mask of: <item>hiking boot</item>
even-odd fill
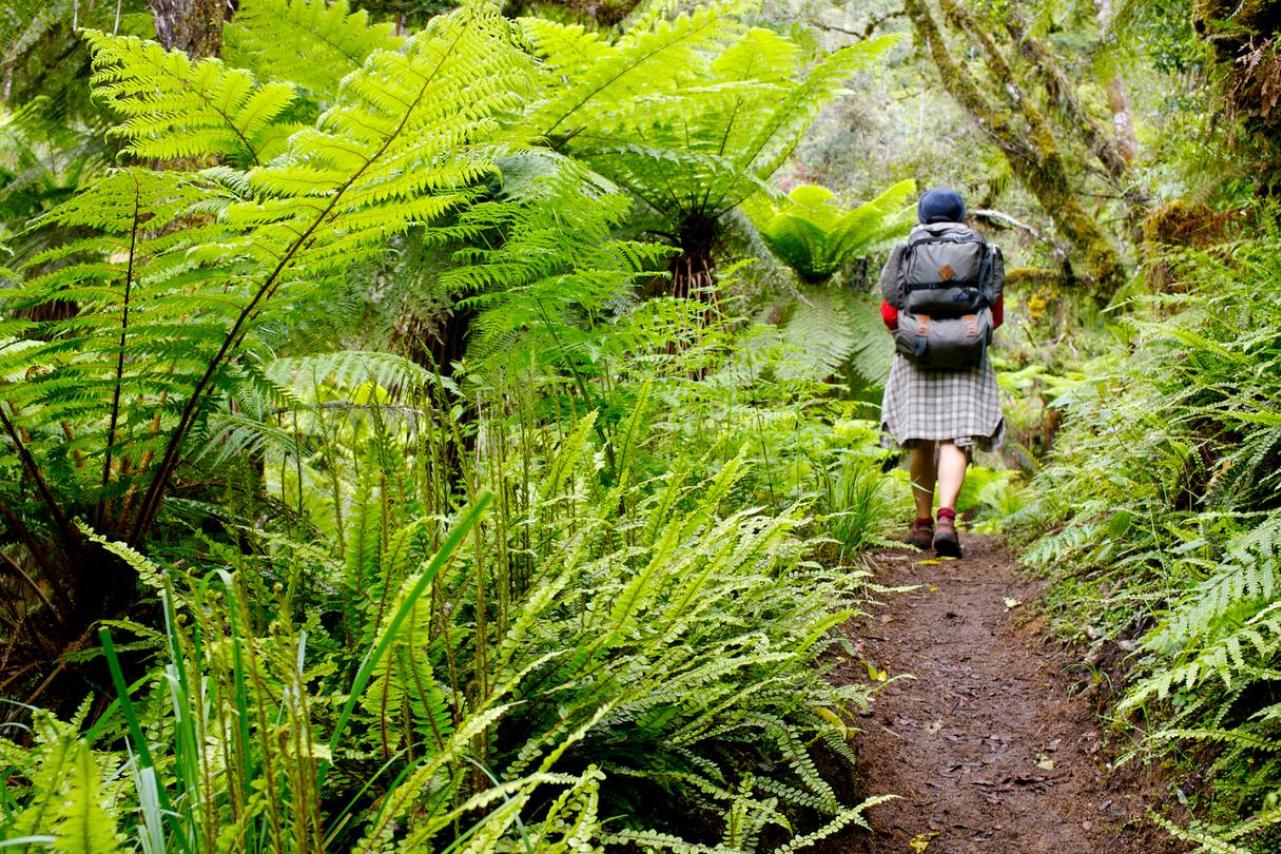
[[[935,531],[933,519],[929,517],[915,519],[911,524],[907,540],[909,544],[921,550],[929,550],[933,544]]]
[[[936,554],[941,557],[948,557],[959,558],[963,555],[955,523],[955,513],[948,515],[940,512],[934,532],[933,545]]]

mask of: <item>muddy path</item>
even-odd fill
[[[885,551],[874,556],[878,584],[919,586],[914,591],[884,596],[884,604],[847,628],[862,657],[892,677],[913,674],[889,683],[879,692],[857,738],[860,789],[866,794],[894,792],[902,797],[869,811],[873,831],[831,840],[825,851],[950,853],[979,851],[1129,854],[1180,850],[1144,817],[1164,792],[1153,772],[1130,766],[1110,773],[1107,766],[1118,745],[1105,743],[1096,714],[1087,701],[1071,698],[1070,661],[1047,640],[1030,607],[1042,589],[1040,582],[1021,576],[999,538],[969,536],[963,560],[939,561],[917,551]],[[838,678],[868,678],[852,671]]]

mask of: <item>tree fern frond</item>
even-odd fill
[[[347,0],[327,3],[316,0],[246,0],[240,3],[234,18],[224,26],[224,60],[232,65],[249,69],[260,77],[283,78],[298,85],[322,102],[332,102],[342,78],[362,67],[369,56],[377,51],[399,51],[405,40],[396,35],[392,23],[371,23],[366,9],[352,10]]]
[[[226,158],[236,165],[249,166],[266,162],[283,148],[283,132],[272,123],[283,115],[294,99],[294,88],[285,82],[258,84],[249,71],[227,67],[214,58],[194,62],[182,51],[167,51],[153,41],[87,30],[85,37],[94,51],[94,90],[124,120],[112,131],[128,140],[130,152],[142,158],[181,159],[211,156]]]
[[[851,209],[845,209],[833,203],[830,191],[813,185],[800,185],[781,201],[775,203],[764,193],[744,202],[744,209],[771,250],[806,282],[815,283],[825,281],[853,259],[867,255],[886,241],[902,235],[909,229],[914,217],[914,209],[903,204],[915,190],[915,182],[909,179],[894,185],[870,202]]]

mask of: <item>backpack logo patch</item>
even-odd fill
[[[949,281],[956,276],[956,270],[949,264],[945,264],[937,270],[940,281],[945,282]]]

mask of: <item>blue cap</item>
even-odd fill
[[[960,194],[954,190],[947,188],[937,188],[929,190],[921,196],[917,206],[918,218],[921,223],[926,224],[941,222],[959,222],[963,220],[965,215],[965,204]]]

